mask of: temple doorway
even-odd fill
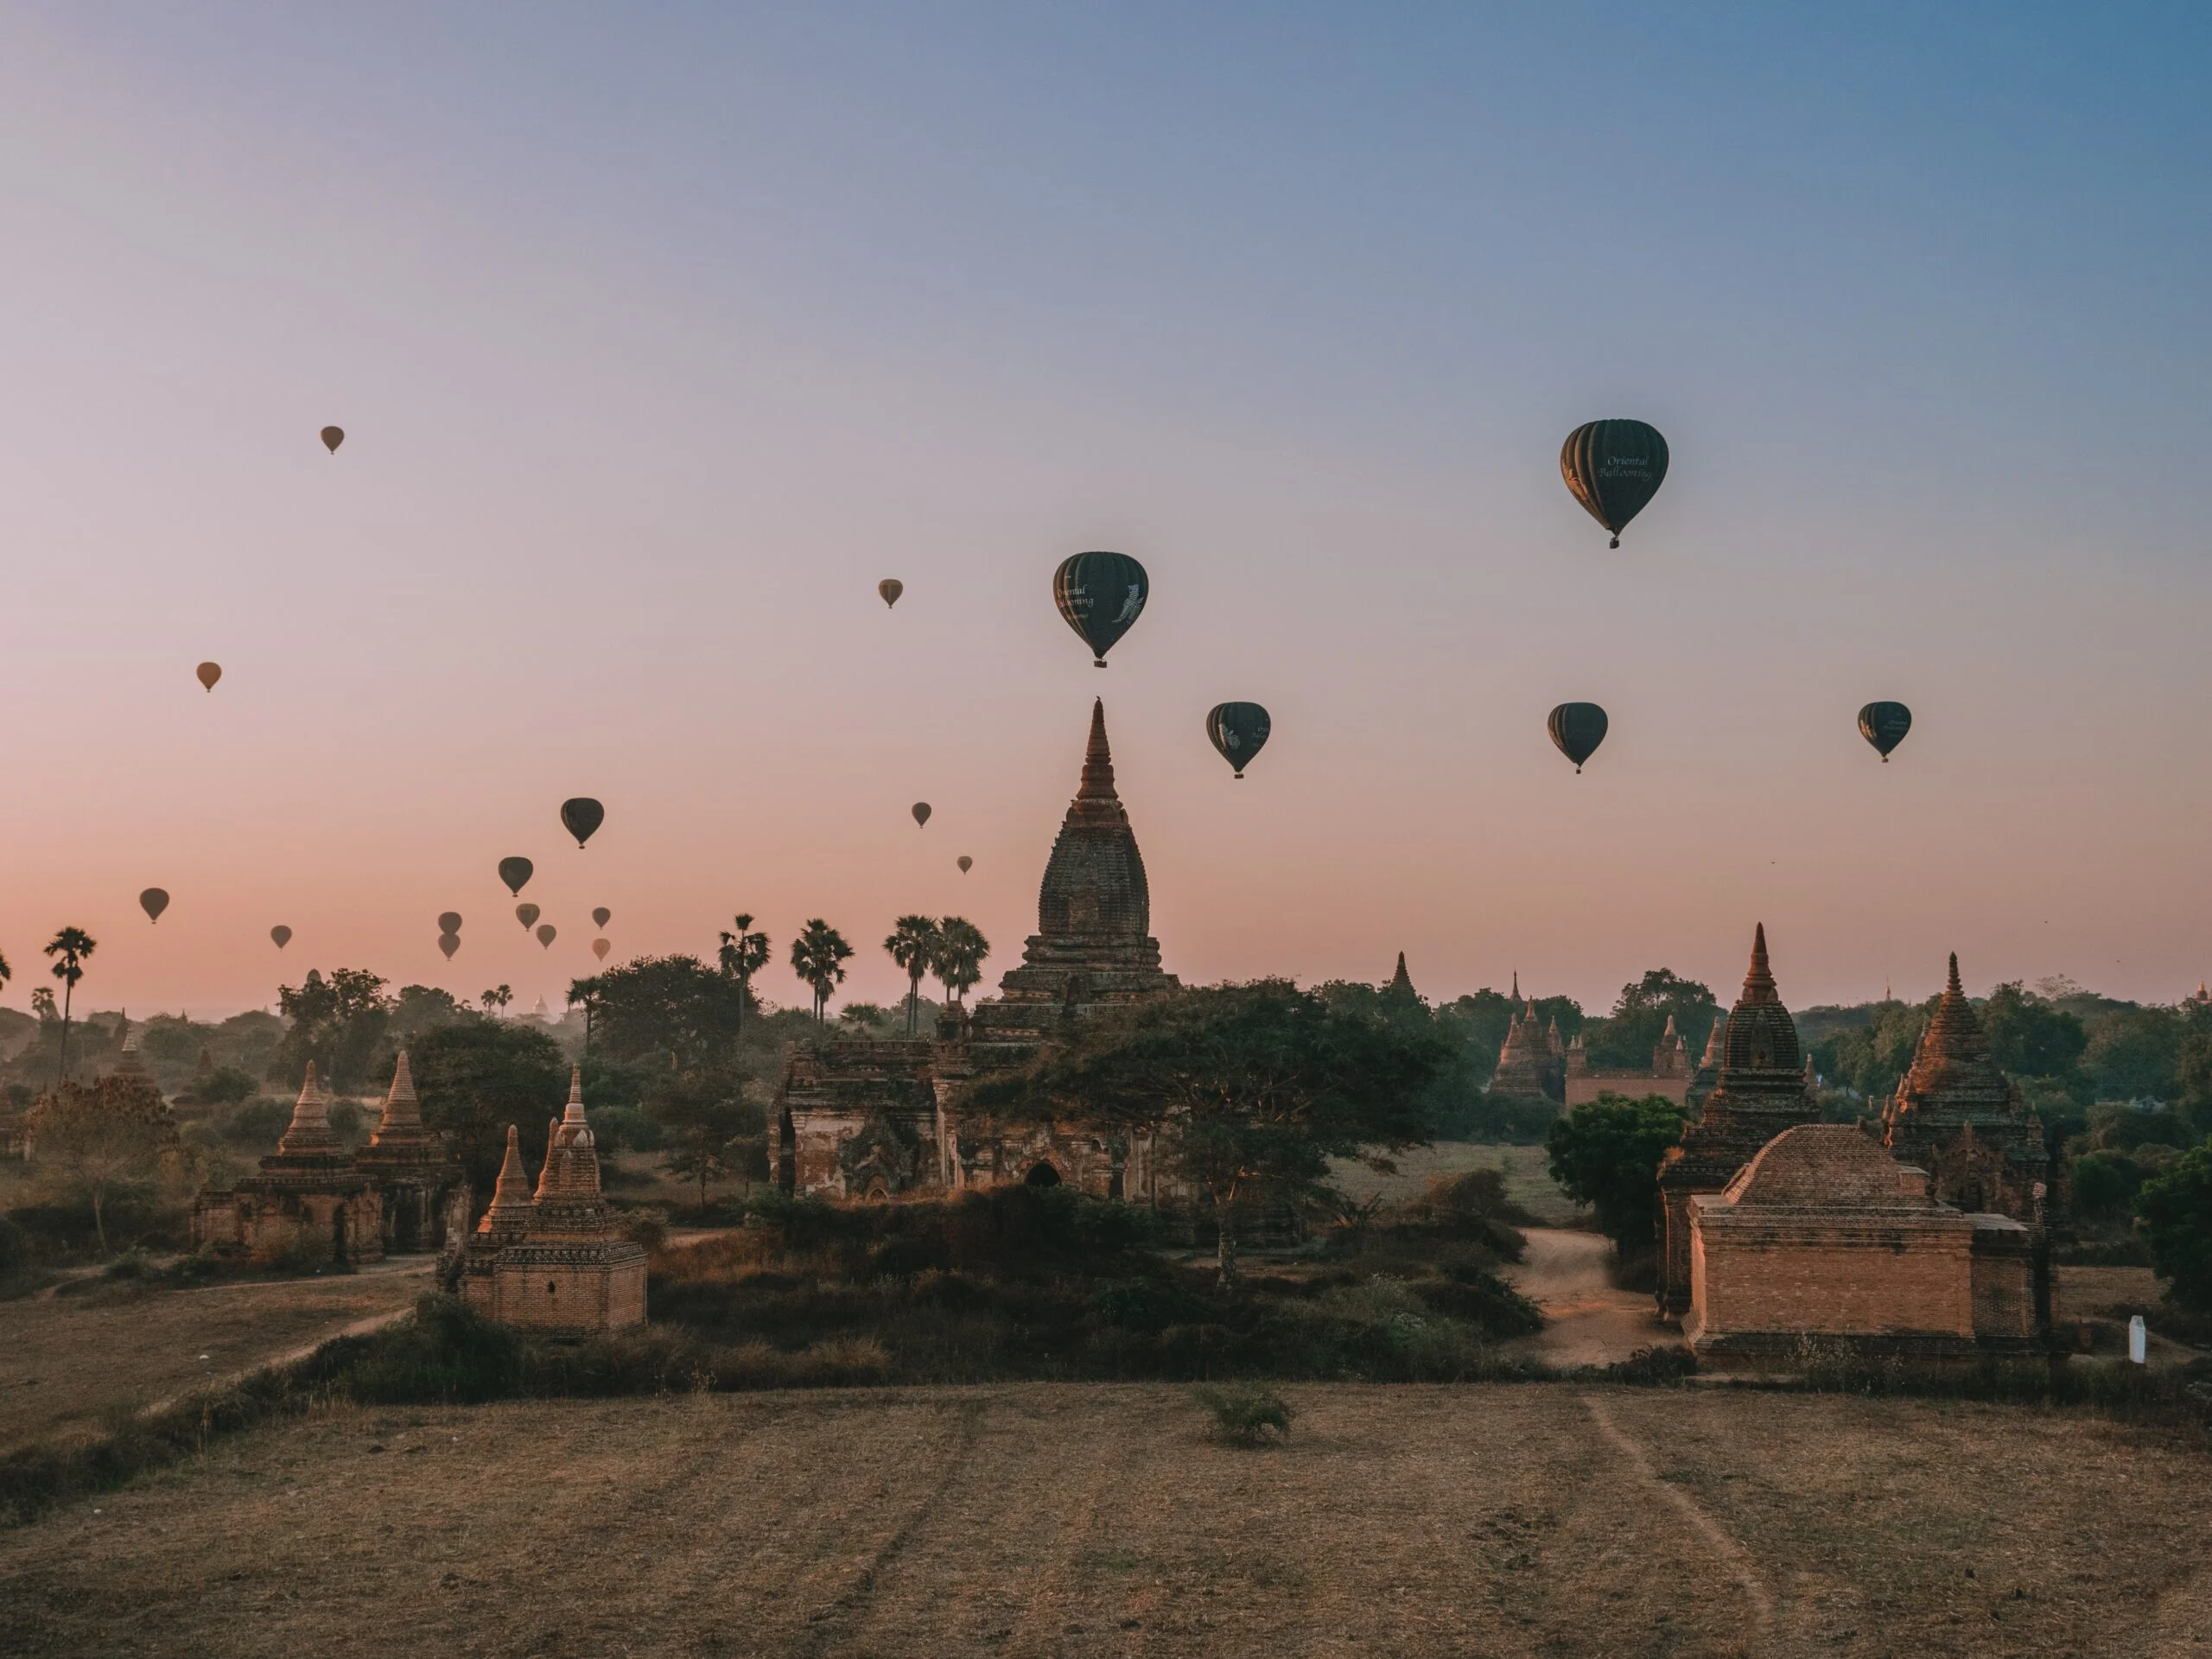
[[[1026,1185],[1036,1187],[1048,1187],[1061,1185],[1062,1178],[1056,1167],[1049,1161],[1040,1161],[1031,1168],[1024,1179]]]

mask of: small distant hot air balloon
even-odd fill
[[[533,903],[524,902],[516,907],[515,914],[520,925],[527,931],[537,924],[541,914],[540,907]]]
[[[457,933],[449,931],[441,934],[438,942],[439,947],[446,958],[449,961],[460,947],[461,941]]]
[[[280,925],[270,928],[270,938],[280,950],[287,945],[293,935],[293,931],[288,926]]]
[[[1890,754],[1908,734],[1913,720],[1910,709],[1899,702],[1877,701],[1862,707],[1857,720],[1862,734],[1887,763]]]
[[[529,859],[518,855],[502,859],[498,865],[498,873],[503,882],[510,887],[511,894],[518,895],[524,886],[530,880],[534,871],[534,866]]]
[[[969,873],[972,867],[973,860],[969,855],[963,855],[958,857],[957,861],[957,867],[963,874]]]
[[[560,820],[571,835],[575,836],[581,849],[604,821],[605,812],[603,806],[598,800],[588,798],[573,798],[564,802],[560,808]]]
[[[334,424],[322,428],[320,435],[328,451],[334,454],[345,438],[344,431]]]
[[[447,912],[440,914],[437,919],[441,933],[458,934],[462,924],[462,917],[459,912]]]
[[[1562,448],[1560,463],[1567,487],[1586,511],[1611,533],[1611,547],[1620,546],[1620,532],[1653,498],[1667,474],[1669,455],[1666,442],[1655,428],[1636,420],[1611,419],[1586,423],[1570,435]]]
[[[888,607],[893,607],[903,593],[903,582],[896,578],[884,580],[880,582],[878,591]]]
[[[199,681],[210,694],[224,672],[219,665],[211,660],[199,664],[194,673]]]
[[[537,938],[543,947],[550,949],[556,936],[556,929],[552,924],[544,924],[537,928]]]
[[[1052,580],[1055,601],[1062,617],[1094,652],[1094,666],[1105,668],[1105,654],[1138,619],[1148,598],[1148,577],[1141,563],[1128,556],[1111,551],[1089,551],[1072,556],[1059,565]]]
[[[1567,702],[1554,708],[1548,719],[1548,728],[1554,742],[1574,764],[1579,774],[1585,761],[1604,741],[1608,729],[1607,715],[1600,705],[1586,702]]]
[[[925,825],[931,814],[932,810],[930,804],[925,802],[917,802],[911,810],[912,817],[918,826]]]
[[[1205,722],[1207,734],[1217,750],[1232,765],[1235,778],[1242,779],[1244,767],[1259,752],[1270,735],[1271,723],[1267,709],[1254,702],[1233,702],[1215,706],[1209,713]]]
[[[591,948],[596,958],[603,962],[611,950],[611,943],[603,937],[594,940]]]
[[[607,926],[611,918],[611,910],[603,906],[594,909],[591,914],[594,925],[602,928]]]
[[[169,895],[166,891],[156,887],[150,887],[143,891],[139,897],[139,903],[152,922],[156,922],[170,903]]]

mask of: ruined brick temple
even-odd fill
[[[1487,1092],[1493,1097],[1557,1101],[1562,1098],[1567,1053],[1555,1021],[1541,1025],[1533,997],[1510,1016],[1509,1031],[1502,1045],[1497,1066]],[[1511,1001],[1522,1005],[1516,971],[1512,982]]]
[[[1171,1198],[1146,1138],[1104,1132],[1079,1122],[1007,1123],[963,1107],[963,1089],[983,1073],[1018,1064],[1065,1024],[1115,1007],[1173,994],[1179,982],[1162,969],[1159,944],[1151,935],[1148,880],[1128,814],[1117,794],[1102,702],[1095,702],[1079,785],[1054,842],[1039,887],[1038,931],[1026,941],[1022,961],[1002,977],[996,997],[940,1018],[936,1040],[829,1040],[798,1046],[787,1060],[769,1128],[772,1171],[785,1190],[842,1198],[886,1198],[913,1191],[957,1191],[1011,1182],[1069,1183],[1096,1196],[1150,1200]]]
[[[1694,1075],[1686,1040],[1678,1032],[1670,1014],[1664,1033],[1654,1050],[1649,1071],[1592,1067],[1580,1034],[1568,1044],[1565,1053],[1564,1103],[1568,1110],[1608,1094],[1631,1096],[1656,1095],[1687,1107]]]
[[[374,1181],[380,1193],[384,1243],[389,1252],[404,1253],[438,1249],[457,1243],[466,1232],[474,1196],[459,1164],[441,1136],[423,1125],[406,1052],[398,1052],[393,1078],[371,1141],[354,1155],[355,1166]]]
[[[375,1182],[344,1148],[328,1122],[327,1104],[310,1061],[290,1122],[276,1153],[261,1160],[257,1174],[237,1179],[230,1191],[204,1190],[194,1198],[191,1218],[192,1242],[222,1251],[242,1252],[264,1262],[289,1256],[312,1256],[341,1262],[380,1260],[385,1253],[381,1195]]]

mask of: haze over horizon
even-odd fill
[[[78,1007],[235,1012],[320,966],[558,1005],[607,905],[615,955],[701,952],[744,909],[775,939],[764,994],[800,1004],[787,942],[820,915],[857,948],[844,996],[891,1003],[906,984],[878,944],[900,912],[963,913],[991,938],[988,993],[1034,926],[1037,884],[1101,695],[1167,967],[1184,979],[1385,977],[1399,950],[1432,998],[1520,981],[1602,1011],[1624,982],[1663,963],[1732,997],[1758,920],[1791,1006],[1932,993],[1954,949],[1971,989],[2059,972],[2112,995],[2171,1002],[2209,975],[2207,539],[2194,496],[2212,430],[2203,10],[1963,7],[1826,22],[1747,9],[1665,21],[1592,9],[1475,18],[1402,9],[787,10],[380,8],[344,16],[25,5],[0,18],[0,198],[15,255],[0,271],[0,536],[11,554],[0,673],[10,721],[0,929],[14,1008],[49,980],[38,947],[65,923],[99,937]],[[1580,421],[1618,415],[1658,426],[1673,468],[1618,553],[1560,486],[1559,445]],[[1142,559],[1153,601],[1103,673],[1052,608],[1052,568],[1087,547]],[[1200,717],[1226,697],[1264,702],[1274,734],[1241,784],[1205,742]],[[1579,778],[1545,739],[1545,711],[1567,698],[1604,703],[1611,734]],[[520,852],[557,942],[544,951],[518,926],[495,863]],[[1913,733],[1885,767],[1853,725],[1868,699],[1909,702]],[[606,801],[607,825],[579,852],[554,815],[575,793]],[[467,918],[450,966],[435,944],[444,909]],[[156,884],[174,903],[150,927],[136,895]]]

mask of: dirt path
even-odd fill
[[[1515,1345],[1544,1361],[1557,1365],[1605,1364],[1624,1359],[1641,1348],[1680,1344],[1679,1334],[1657,1324],[1649,1294],[1616,1289],[1608,1280],[1612,1245],[1601,1235],[1567,1229],[1538,1228],[1527,1230],[1528,1248],[1524,1262],[1506,1268],[1506,1276],[1543,1310],[1548,1324],[1542,1332]]]

